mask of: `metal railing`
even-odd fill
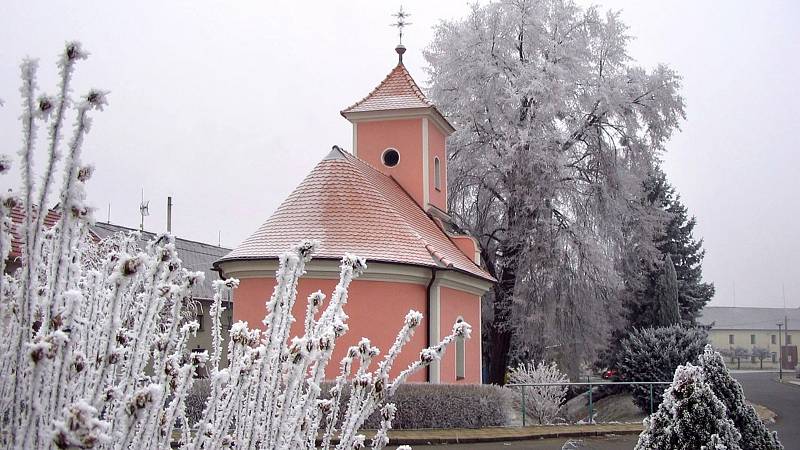
[[[505,385],[510,388],[521,388],[522,425],[526,427],[526,402],[525,387],[532,387],[559,386],[588,386],[588,392],[589,408],[588,415],[589,423],[594,423],[593,387],[598,386],[613,386],[636,385],[647,385],[649,392],[649,408],[651,416],[654,411],[654,385],[670,385],[670,382],[589,382],[542,383],[515,383]]]

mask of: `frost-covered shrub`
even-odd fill
[[[404,384],[398,388],[392,401],[398,408],[393,424],[393,428],[404,429],[437,428],[477,428],[509,425],[507,414],[511,405],[510,393],[508,389],[493,385],[417,384]],[[364,426],[368,428],[375,428],[378,424],[374,415]]]
[[[784,448],[777,439],[777,433],[769,431],[757,414],[753,406],[746,402],[743,390],[739,382],[731,376],[721,355],[713,350],[711,346],[707,345],[703,353],[699,358],[699,363],[704,373],[706,381],[719,400],[725,405],[727,416],[734,424],[741,435],[740,445],[743,449],[756,450],[779,450]]]
[[[91,123],[87,114],[104,106],[105,94],[94,89],[75,103],[75,121],[69,141],[62,149],[61,136],[70,101],[70,82],[75,62],[87,56],[78,43],[68,43],[59,61],[61,77],[58,97],[37,96],[36,63],[27,59],[22,65],[23,139],[20,155],[23,186],[19,193],[0,193],[0,331],[5,340],[0,350],[0,447],[17,449],[66,448],[162,449],[174,444],[182,448],[258,448],[281,449],[314,448],[319,434],[327,450],[334,435],[339,439],[338,449],[361,448],[366,438],[358,432],[369,415],[380,410],[381,422],[371,448],[384,448],[397,408],[387,401],[410,375],[437,360],[455,339],[469,337],[470,325],[459,321],[441,342],[421,351],[418,359],[392,379],[389,374],[397,357],[423,319],[420,313],[410,310],[393,345],[382,358],[366,337],[348,349],[329,397],[321,398],[319,387],[339,338],[348,332],[346,309],[349,285],[367,266],[363,259],[347,253],[341,260],[339,281],[329,300],[320,291],[308,297],[302,336],[290,337],[298,282],[318,243],[305,241],[280,256],[275,289],[267,301],[263,332],[240,321],[232,326],[228,349],[229,367],[220,369],[222,299],[238,286],[238,280],[215,281],[212,312],[212,353],[189,353],[186,340],[199,328],[192,318],[191,288],[204,274],[183,269],[171,235],[160,235],[140,250],[133,235],[114,236],[97,244],[87,237],[87,225],[91,220],[91,208],[86,204],[84,187],[92,170],[80,162],[82,143]],[[65,157],[63,185],[58,193],[59,219],[53,228],[44,227],[44,211],[62,153]],[[23,222],[17,231],[22,238],[22,265],[14,274],[5,274],[14,224],[10,216],[17,207],[22,211]],[[35,175],[33,168],[37,127],[42,123],[48,126],[45,171]],[[200,367],[210,374],[206,400],[188,398]],[[186,401],[203,406],[193,425],[187,420]],[[11,158],[0,154],[0,173],[7,173]],[[346,404],[340,394],[347,385],[352,389]],[[172,443],[174,431],[180,431],[180,441]]]
[[[726,417],[725,407],[715,395],[705,379],[703,371],[700,367],[688,364],[677,367],[671,386],[664,392],[664,399],[656,412],[644,420],[644,429],[634,450],[696,449],[701,450],[740,450],[740,436],[732,421]]]
[[[540,424],[553,424],[557,418],[567,394],[567,385],[560,386],[533,386],[525,387],[525,403],[526,413]],[[555,362],[547,364],[542,360],[539,364],[534,361],[527,364],[523,363],[510,371],[509,378],[511,384],[565,383],[569,381],[566,375],[562,373]],[[521,387],[515,389],[515,398],[517,405],[522,405]]]
[[[622,342],[618,365],[620,381],[662,382],[671,380],[677,367],[686,363],[695,362],[707,343],[707,332],[700,328],[685,328],[679,325],[667,327],[636,329]],[[650,413],[650,393],[648,385],[636,385],[631,388],[634,402],[644,413]],[[653,389],[653,408],[660,404],[664,385],[655,385]]]

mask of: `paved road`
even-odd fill
[[[769,427],[778,431],[779,438],[786,450],[800,450],[800,386],[788,384],[777,383],[778,373],[734,373],[735,378],[742,384],[746,398],[751,402],[765,406],[777,414],[776,423]]]
[[[800,386],[777,383],[778,373],[751,372],[733,374],[743,386],[746,398],[750,401],[764,406],[775,412],[778,416],[775,424],[770,424],[771,428],[778,431],[779,437],[786,450],[800,450]],[[612,436],[603,438],[586,438],[582,440],[576,440],[573,446],[565,445],[566,439],[551,439],[502,443],[437,445],[423,447],[427,449],[456,450],[487,450],[491,449],[546,450],[574,449],[578,450],[622,450],[633,449],[637,440],[637,436]],[[415,446],[420,449],[424,446]]]
[[[615,450],[632,449],[636,444],[638,436],[611,436],[599,438],[575,438],[571,440],[563,438],[555,439],[544,439],[528,441],[519,441],[504,443],[466,444],[458,444],[427,446],[414,446],[414,448],[436,449],[447,450],[503,450],[505,449],[514,450]]]

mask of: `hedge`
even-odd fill
[[[512,407],[512,393],[508,389],[491,385],[462,385],[415,383],[400,385],[394,397],[388,400],[395,403],[398,409],[393,425],[393,429],[448,428],[475,428],[510,425],[508,414]],[[204,402],[209,390],[208,380],[196,380],[191,393],[187,398],[187,415],[190,423],[194,423],[200,419],[204,406]],[[374,429],[379,427],[379,418],[377,410],[367,421],[362,428],[367,429]],[[331,385],[324,385],[323,392],[327,392]],[[343,398],[343,403],[347,404],[347,398]],[[322,398],[328,397],[323,393]]]

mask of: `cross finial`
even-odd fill
[[[399,33],[399,43],[396,49],[399,56],[399,62],[402,63],[402,56],[405,51],[405,48],[402,43],[403,31],[404,27],[413,24],[406,21],[411,15],[403,10],[402,4],[399,11],[391,16],[396,17],[396,22],[390,25],[397,28]]]

